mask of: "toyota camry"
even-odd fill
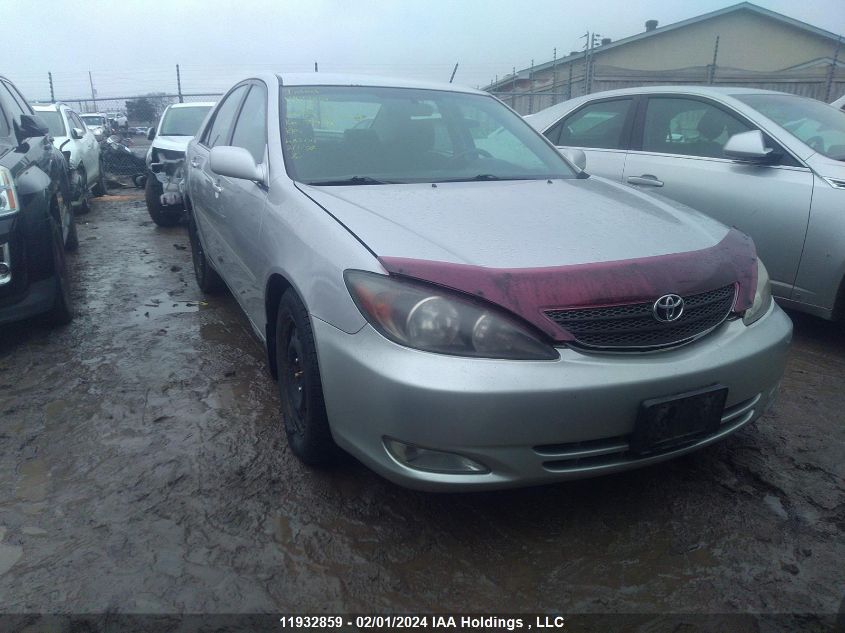
[[[281,398],[280,422],[293,452],[307,464],[327,464],[343,449],[394,482],[421,489],[466,490],[535,484],[615,472],[658,462],[711,444],[758,419],[774,402],[791,337],[791,321],[772,300],[768,274],[749,237],[676,202],[591,175],[557,152],[552,144],[492,95],[458,86],[322,74],[260,75],[240,81],[222,98],[188,147],[186,199],[196,281],[205,293],[228,286],[263,344]]]

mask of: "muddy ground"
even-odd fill
[[[27,322],[2,329],[0,344],[0,612],[405,612],[438,611],[770,613],[835,614],[845,593],[845,327],[792,313],[797,334],[776,411],[715,447],[666,464],[617,476],[524,490],[466,495],[437,495],[409,491],[390,484],[352,460],[329,473],[303,467],[289,452],[281,430],[277,396],[259,345],[229,294],[203,299],[194,282],[185,228],[159,229],[149,221],[140,191],[127,189],[94,201],[92,213],[79,218],[80,249],[71,259],[77,317],[70,326],[54,330]]]

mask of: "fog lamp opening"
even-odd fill
[[[459,454],[425,448],[410,444],[386,437],[384,441],[385,447],[392,458],[402,465],[416,470],[447,474],[482,474],[490,472],[489,468],[474,460]]]

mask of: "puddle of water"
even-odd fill
[[[45,499],[47,492],[49,474],[46,463],[40,459],[33,459],[24,463],[20,468],[21,478],[17,488],[17,497],[26,501],[39,502]]]
[[[23,547],[16,545],[0,544],[0,575],[4,574],[12,568],[22,556],[23,552]]]
[[[198,300],[190,300],[176,299],[165,292],[145,301],[131,313],[131,318],[133,322],[138,323],[149,322],[150,319],[173,314],[198,311],[201,307],[205,307],[208,303]]]

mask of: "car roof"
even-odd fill
[[[723,101],[740,95],[755,94],[764,94],[798,96],[789,93],[738,86],[667,85],[660,85],[618,89],[592,93],[574,98],[549,107],[536,113],[525,116],[536,129],[543,130],[554,123],[562,116],[582,103],[596,99],[647,94],[675,94],[708,97]]]
[[[200,102],[178,103],[171,104],[167,107],[172,108],[201,107],[213,107],[217,102],[208,101],[210,102]]]
[[[452,83],[440,82],[435,82],[368,75],[321,73],[277,73],[276,76],[284,86],[359,86],[382,87],[411,88],[481,94],[488,94],[482,91]]]

